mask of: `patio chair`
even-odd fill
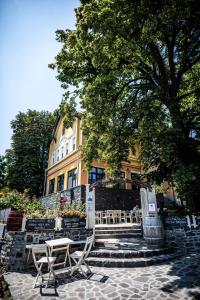
[[[107,225],[109,217],[106,211],[102,211],[101,214],[101,224],[104,224],[104,220],[105,220]]]
[[[126,223],[128,223],[128,219],[131,224],[133,222],[132,213],[131,211],[126,211],[125,214]]]
[[[102,212],[100,211],[96,211],[95,214],[95,223],[97,224],[101,224],[101,216]]]
[[[89,254],[92,246],[93,244],[94,239],[94,235],[93,235],[89,237],[88,237],[85,244],[83,251],[75,251],[74,253],[70,254],[70,258],[74,261],[75,265],[72,267],[71,274],[70,273],[71,277],[75,271],[79,269],[81,271],[85,278],[87,278],[87,276],[86,272],[82,269],[82,265],[84,265],[90,273],[92,273],[91,270],[85,261]]]
[[[108,222],[111,223],[110,221],[112,220],[113,225],[115,222],[115,217],[114,210],[107,210],[107,214]]]
[[[32,249],[32,255],[34,263],[38,273],[37,272],[36,280],[35,280],[33,288],[35,288],[38,282],[40,276],[42,280],[42,284],[44,281],[44,275],[42,272],[42,268],[44,264],[46,264],[48,268],[49,271],[46,286],[47,287],[51,277],[51,274],[55,283],[55,273],[53,269],[53,266],[56,259],[56,257],[52,257],[48,255],[47,245],[41,245],[41,247],[35,246],[33,244]]]
[[[121,210],[114,210],[114,213],[115,223],[121,223]]]
[[[138,223],[138,212],[134,210],[132,212],[132,219],[133,223]]]
[[[124,223],[126,222],[126,212],[125,211],[121,211],[121,222]]]

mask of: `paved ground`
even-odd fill
[[[89,300],[104,299],[122,300],[131,299],[164,299],[168,300],[179,299],[190,299],[195,300],[200,299],[200,273],[199,269],[200,263],[200,254],[193,254],[177,259],[166,264],[141,268],[112,269],[106,268],[92,268],[93,274],[88,280],[78,277],[72,281],[68,276],[59,278],[58,282],[58,286],[56,290],[50,287],[46,289],[37,287],[33,291],[32,286],[34,277],[28,273],[8,273],[4,276],[10,285],[10,289],[14,300],[37,300],[42,299],[51,300],[60,299],[81,300],[85,299]]]

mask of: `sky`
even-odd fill
[[[71,29],[75,28],[75,15],[74,8],[79,6],[79,0],[0,0],[0,35],[1,39],[0,44],[0,132],[0,155],[3,155],[6,149],[10,147],[12,132],[10,125],[10,121],[14,119],[18,111],[25,112],[29,109],[52,111],[58,107],[62,98],[62,90],[59,82],[56,78],[56,71],[48,68],[48,64],[53,62],[55,57],[62,45],[55,40],[55,31],[58,29],[63,29],[67,28]]]

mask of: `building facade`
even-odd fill
[[[92,166],[89,172],[87,170],[84,163],[81,150],[81,146],[83,143],[83,136],[81,128],[81,119],[77,117],[73,123],[72,128],[65,128],[63,124],[63,118],[61,115],[57,121],[53,134],[52,140],[50,144],[48,165],[46,181],[46,195],[63,191],[81,185],[90,184],[101,179],[107,178],[106,171],[107,162],[93,161]],[[130,162],[122,162],[121,176],[128,179],[137,178],[141,171],[141,163],[139,159],[139,146],[135,146],[134,153],[132,151],[129,158]],[[121,188],[132,189],[131,184],[122,184]]]

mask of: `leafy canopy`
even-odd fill
[[[120,169],[120,161],[127,160],[129,148],[136,142],[140,142],[142,147],[141,157],[146,169],[156,170],[157,179],[175,179],[179,186],[180,192],[185,193],[185,187],[190,185],[191,197],[199,193],[200,155],[200,62],[200,10],[198,1],[192,0],[164,0],[158,1],[141,0],[137,1],[127,0],[82,0],[80,7],[76,9],[76,30],[57,30],[57,40],[64,45],[56,57],[55,63],[49,66],[57,69],[58,78],[66,92],[70,84],[75,87],[75,95],[79,95],[84,112],[84,122],[83,127],[84,133],[87,137],[84,148],[85,158],[88,165],[95,159],[106,159],[113,170]],[[66,93],[66,105],[68,109],[73,103],[73,108],[70,112],[68,119],[73,119],[74,103]],[[188,169],[193,171],[193,177],[184,176]]]
[[[7,186],[11,189],[15,189],[20,192],[22,192],[26,189],[28,189],[30,195],[34,195],[39,196],[43,194],[44,187],[45,171],[47,167],[48,157],[48,150],[51,139],[53,127],[55,123],[55,116],[47,111],[38,112],[34,110],[29,110],[25,113],[20,112],[11,123],[11,127],[13,131],[11,148],[6,151],[6,155],[7,173],[6,178]]]

